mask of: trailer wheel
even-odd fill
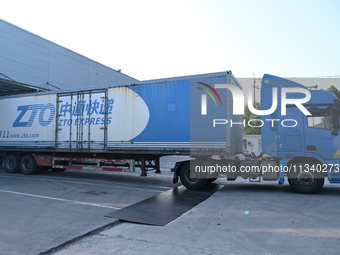
[[[188,162],[184,164],[180,170],[180,174],[179,174],[181,182],[186,188],[191,189],[197,190],[202,188],[208,184],[208,179],[200,178],[191,178],[190,175],[190,163]]]
[[[16,173],[20,172],[20,159],[19,155],[15,154],[11,154],[7,156],[4,162],[4,166],[7,173]]]
[[[292,189],[296,192],[306,194],[311,194],[316,193],[321,190],[324,184],[324,178],[320,173],[310,170],[311,168],[312,170],[312,164],[307,162],[299,162],[301,163],[297,163],[288,174],[288,181]]]
[[[21,172],[26,175],[29,175],[34,174],[38,172],[38,168],[37,163],[35,159],[32,155],[26,155],[21,159],[20,166]]]

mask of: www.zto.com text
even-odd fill
[[[39,138],[39,134],[29,134],[25,133],[17,134],[12,134],[8,131],[0,131],[0,138],[5,138],[3,139],[10,138]]]

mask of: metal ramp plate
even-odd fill
[[[213,184],[206,188],[201,190],[191,190],[187,189],[183,186],[178,187],[129,206],[106,215],[104,216],[124,221],[159,226],[163,226],[169,223],[208,198],[224,186]]]

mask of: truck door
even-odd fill
[[[56,137],[57,137],[57,149],[66,149],[72,151],[82,151],[101,150],[105,148],[106,126],[107,111],[105,110],[107,107],[106,91],[89,91],[84,92],[77,92],[58,95],[58,99],[57,103],[58,107]]]
[[[340,138],[338,134],[339,132],[334,131],[332,119],[332,106],[315,106],[308,109],[312,116],[306,116],[307,120],[305,123],[305,146],[306,156],[312,156],[316,154],[321,157],[325,160],[327,164],[339,164],[340,152]]]

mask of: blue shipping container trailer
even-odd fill
[[[50,168],[55,171],[75,167],[76,163],[93,162],[100,168],[119,162],[124,159],[134,159],[142,171],[142,175],[146,175],[147,171],[153,169],[159,171],[159,157],[166,155],[189,155],[191,150],[200,155],[208,155],[212,149],[215,154],[226,154],[231,155],[240,152],[242,140],[242,126],[232,129],[226,126],[219,133],[213,132],[203,133],[198,140],[191,136],[195,133],[200,132],[207,123],[194,123],[201,126],[193,133],[190,126],[191,116],[201,115],[201,105],[192,107],[192,94],[199,96],[201,91],[197,87],[213,86],[218,83],[224,84],[228,83],[240,87],[231,71],[216,73],[147,81],[89,89],[54,92],[48,92],[26,95],[0,97],[0,104],[1,110],[0,119],[5,121],[0,121],[0,149],[4,157],[4,166],[8,172],[16,172],[21,171],[27,174],[35,173],[43,169]],[[221,106],[214,113],[224,114],[225,118],[230,118],[232,113],[231,94],[225,91],[220,93]]]

